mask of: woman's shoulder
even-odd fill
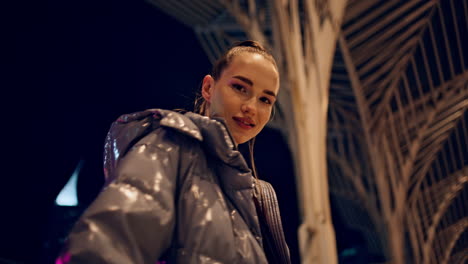
[[[147,109],[147,110],[121,115],[117,120],[113,122],[106,136],[104,148],[104,164],[106,175],[110,173],[116,165],[118,160],[125,155],[131,149],[141,145],[166,147],[168,149],[182,146],[189,147],[189,142],[195,142],[203,140],[200,130],[192,121],[192,120],[180,112],[162,109]]]
[[[196,124],[183,112],[163,109],[148,109],[146,110],[122,115],[113,123],[109,132],[111,134],[125,134],[131,137],[140,137],[143,135],[153,131],[160,127],[166,127],[201,141],[202,137],[200,130]]]

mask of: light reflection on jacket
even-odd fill
[[[80,263],[154,263],[164,258],[170,263],[266,263],[256,209],[252,199],[254,179],[241,153],[237,151],[222,119],[212,119],[192,113],[182,114],[166,110],[153,109],[141,112],[122,116],[113,124],[106,140],[105,153],[105,171],[107,185],[74,226],[68,238],[66,250],[59,258],[57,262]]]

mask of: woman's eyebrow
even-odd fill
[[[236,78],[246,83],[251,86],[253,86],[253,81],[252,81],[249,79],[243,76],[237,75],[232,77],[235,78]],[[267,94],[276,98],[276,94],[273,91],[269,90],[265,90],[263,91],[266,95]]]
[[[250,85],[251,86],[253,85],[253,81],[251,81],[251,80],[247,78],[242,76],[236,75],[237,76],[233,76],[233,78],[236,78]]]
[[[266,94],[267,94],[276,98],[276,95],[273,91],[267,90],[262,91]]]

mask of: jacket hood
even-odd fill
[[[211,118],[190,112],[183,114],[169,110],[157,109],[151,109],[140,112],[137,112],[120,116],[112,125],[106,137],[104,151],[104,174],[107,182],[111,180],[111,176],[115,168],[120,157],[124,155],[134,144],[154,130],[161,126],[167,127],[171,128],[180,133],[201,141],[206,152],[222,161],[226,164],[237,169],[243,173],[250,174],[251,172],[241,154],[237,149],[231,136],[226,126],[224,119],[220,118]]]

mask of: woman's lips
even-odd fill
[[[251,129],[256,125],[254,125],[252,120],[248,118],[234,117],[233,118],[233,119],[238,125],[239,126],[244,129]]]

